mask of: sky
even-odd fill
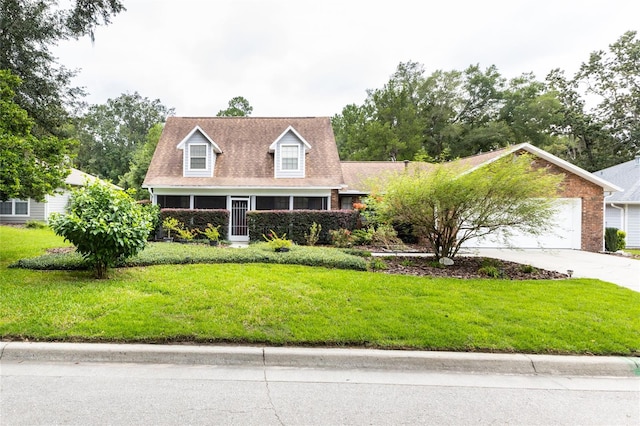
[[[482,69],[495,65],[504,78],[512,78],[531,71],[541,81],[551,69],[560,68],[571,77],[594,50],[606,50],[628,30],[640,31],[640,1],[636,0],[448,0],[438,2],[421,0],[178,0],[122,0],[127,10],[114,17],[110,25],[97,28],[93,44],[88,37],[64,42],[52,50],[61,65],[80,71],[73,84],[86,88],[88,104],[101,104],[124,93],[138,92],[143,97],[160,100],[165,106],[174,108],[176,116],[215,116],[235,96],[244,96],[253,108],[253,117],[296,116],[334,116],[349,104],[363,104],[369,89],[382,88],[401,62],[413,61],[423,64],[426,76],[437,70],[463,70],[470,65],[479,64]]]

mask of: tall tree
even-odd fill
[[[71,81],[76,73],[58,64],[50,49],[62,40],[73,39],[88,35],[93,39],[94,30],[97,26],[110,23],[111,18],[125,9],[120,0],[75,0],[69,9],[60,8],[56,0],[0,0],[0,69],[6,69],[22,79],[23,84],[16,89],[16,103],[34,119],[34,134],[39,135],[49,134],[64,135],[70,108],[74,107],[84,94],[81,89],[72,86]]]
[[[15,88],[19,87],[20,79],[7,70],[0,70],[0,201],[5,201],[12,198],[23,199],[33,198],[41,201],[45,195],[53,193],[56,189],[64,186],[64,181],[70,170],[69,150],[70,141],[61,140],[54,136],[43,136],[38,138],[31,133],[34,123],[26,111],[14,101]]]
[[[143,182],[163,129],[163,125],[157,122],[149,131],[143,144],[137,147],[133,155],[129,170],[120,180],[119,185],[128,188],[132,188],[136,190],[136,199],[149,199],[149,192],[145,189],[140,188]]]
[[[125,93],[114,99],[110,99],[104,104],[91,106],[86,114],[79,121],[77,134],[80,144],[76,161],[78,168],[117,183],[129,170],[135,151],[144,144],[149,131],[154,125],[165,122],[167,116],[172,115],[174,110],[163,105],[159,99],[151,100],[135,92],[131,94]]]
[[[228,108],[219,111],[216,116],[221,117],[237,117],[248,116],[253,112],[253,107],[249,104],[248,100],[241,96],[239,96],[231,99],[228,103]]]

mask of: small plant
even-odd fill
[[[192,241],[198,233],[194,230],[192,230],[187,228],[181,227],[176,230],[177,233],[181,239],[187,241]]]
[[[368,268],[370,271],[374,271],[383,270],[387,269],[387,265],[382,259],[378,258],[372,258],[370,262],[369,263]]]
[[[401,261],[401,265],[407,267],[414,266],[415,264],[412,260],[406,259],[405,259]]]
[[[397,233],[391,225],[387,224],[383,224],[378,226],[373,236],[373,243],[380,245],[389,250],[395,247],[398,247],[403,245],[402,241],[398,238]]]
[[[495,266],[482,266],[484,267],[479,268],[478,272],[482,275],[486,276],[490,278],[503,278],[504,276],[504,272],[499,269]]]
[[[317,243],[319,239],[320,233],[322,229],[321,225],[316,223],[314,221],[310,228],[309,233],[308,235],[306,232],[304,236],[308,246],[315,246]]]
[[[521,272],[525,273],[530,274],[534,273],[536,270],[532,265],[528,265],[528,264],[526,265],[521,265]]]
[[[48,227],[48,226],[45,222],[34,220],[30,220],[25,223],[25,227],[31,229],[43,229]]]
[[[220,237],[220,233],[219,231],[220,225],[214,226],[212,224],[208,223],[206,228],[202,231],[198,232],[206,236],[210,241],[214,242],[218,242]]]
[[[270,248],[271,248],[275,251],[288,251],[292,245],[292,241],[286,238],[286,233],[282,234],[282,236],[278,236],[276,232],[270,229],[268,236],[263,234],[263,237],[267,242]]]
[[[167,238],[171,239],[171,231],[178,232],[181,228],[182,230],[182,224],[176,218],[172,217],[167,217],[163,220],[162,224],[162,228],[167,234]]]
[[[340,248],[344,248],[351,247],[353,243],[352,232],[346,229],[342,228],[337,230],[330,230],[329,232],[333,245]]]
[[[605,250],[609,252],[614,252],[622,250],[626,247],[626,242],[625,240],[626,236],[625,232],[616,228],[608,227],[610,228],[605,228]]]
[[[365,229],[357,229],[352,232],[353,240],[354,244],[359,245],[369,245],[372,243],[375,232],[375,228],[372,226],[370,226]]]

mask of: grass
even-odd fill
[[[137,266],[112,270],[108,280],[94,280],[89,271],[38,271],[7,267],[19,259],[41,255],[46,248],[62,246],[62,240],[47,230],[0,227],[0,336],[4,339],[140,342],[228,342],[283,345],[355,346],[436,350],[618,355],[640,355],[640,293],[597,280],[575,279],[556,281],[535,280],[529,281],[437,279],[390,275],[381,273],[294,265],[256,263],[196,264]]]

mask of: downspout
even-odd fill
[[[624,214],[625,208],[623,207],[618,206],[612,203],[609,204],[609,205],[614,208],[620,210],[620,223],[622,228],[621,230],[626,232],[625,216]]]

